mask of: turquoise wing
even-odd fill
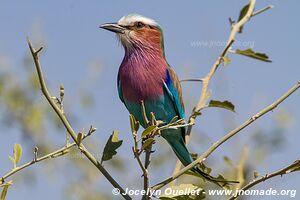
[[[183,118],[185,117],[185,113],[183,101],[182,96],[182,91],[180,83],[176,74],[172,68],[170,67],[168,67],[166,71],[166,77],[164,81],[164,88],[167,93],[171,99],[172,101],[179,118]]]

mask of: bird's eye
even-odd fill
[[[137,28],[142,28],[146,25],[145,24],[141,22],[137,22],[136,25]]]

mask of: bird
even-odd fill
[[[100,28],[116,33],[125,51],[124,57],[119,68],[117,80],[117,87],[120,100],[124,103],[130,114],[134,116],[145,129],[148,126],[144,119],[141,104],[143,103],[147,118],[149,118],[151,112],[154,113],[156,119],[166,124],[176,117],[179,119],[185,119],[185,112],[182,94],[182,90],[179,79],[174,70],[168,63],[165,55],[163,31],[159,24],[154,20],[138,14],[130,14],[122,17],[117,23],[107,23],[100,25]],[[186,127],[181,127],[176,129],[166,129],[161,131],[161,136],[168,142],[175,154],[185,167],[194,161],[188,150],[185,143]],[[213,177],[201,170],[197,166],[193,166],[192,171],[211,181],[217,181]]]

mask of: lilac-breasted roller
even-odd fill
[[[140,123],[144,128],[148,125],[143,120],[141,102],[144,102],[147,117],[149,118],[152,111],[157,119],[166,123],[170,122],[177,115],[179,119],[183,119],[185,115],[181,86],[177,76],[166,60],[165,56],[163,34],[161,27],[154,20],[135,14],[131,14],[121,18],[117,23],[107,23],[100,26],[102,28],[116,33],[122,44],[125,50],[125,55],[119,69],[117,82],[117,86],[120,99],[125,105],[128,110]],[[185,140],[186,128],[179,128],[177,129],[166,129],[161,132],[161,136],[166,139],[181,162],[185,166],[191,163],[193,160],[185,144]],[[206,174],[194,166],[193,171],[198,172],[207,179],[211,179],[210,175]]]

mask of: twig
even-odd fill
[[[200,82],[204,81],[200,78],[191,78],[189,79],[183,79],[179,81],[181,82]]]
[[[38,147],[35,147],[34,149],[33,156],[33,160],[27,163],[13,169],[2,177],[0,180],[0,184],[2,184],[5,182],[5,178],[6,179],[18,172],[22,170],[31,166],[32,165],[42,161],[45,160],[52,158],[56,158],[64,155],[68,153],[69,153],[69,149],[77,145],[76,144],[74,141],[74,143],[65,145],[65,146],[54,151],[39,158],[38,157],[37,155],[38,151]],[[83,136],[82,140],[91,135],[91,133]],[[96,130],[95,127],[94,130]]]
[[[152,151],[152,144],[150,144],[145,150],[145,154],[144,167],[145,171],[144,176],[144,191],[147,191],[148,191],[149,185],[149,173],[148,168],[150,164],[151,155]],[[146,122],[151,125],[156,125],[156,120],[154,115],[151,111],[150,116],[150,122],[148,119],[146,115],[146,111],[145,106],[143,100],[142,103],[142,111],[144,118],[145,122]],[[145,192],[147,193],[143,196],[143,200],[149,200],[150,198],[150,197],[148,193],[149,192]],[[154,135],[153,136],[154,138]]]
[[[132,147],[132,150],[136,159],[137,159],[137,161],[143,173],[144,181],[144,191],[148,191],[147,190],[149,186],[149,182],[148,171],[146,167],[145,168],[146,164],[146,155],[145,158],[145,166],[144,166],[140,157],[141,152],[140,151],[138,148],[138,141],[136,137],[136,133],[134,134],[133,135],[134,143],[134,147]],[[146,193],[143,197],[143,199],[145,199],[149,198],[147,194]],[[147,168],[148,166],[150,164],[147,164]]]
[[[136,159],[137,159],[139,165],[142,170],[144,178],[147,173],[147,171],[144,166],[140,158],[140,154],[138,153],[137,148],[136,150],[133,146],[132,149]]]
[[[80,145],[77,141],[77,136],[75,132],[68,121],[66,117],[61,111],[57,104],[55,102],[51,97],[52,97],[48,91],[43,75],[39,61],[38,53],[43,49],[41,48],[36,51],[32,46],[31,42],[28,39],[28,44],[35,64],[42,92],[53,109],[59,118],[74,141],[77,145],[80,150],[93,164],[106,178],[114,187],[119,189],[120,190],[120,194],[126,199],[131,199],[131,197],[127,194],[126,194],[124,190],[114,179],[103,166],[85,147],[81,142]]]
[[[252,13],[251,17],[255,16],[262,13],[263,12],[264,12],[274,7],[273,5],[268,5],[268,6],[259,10]]]
[[[145,155],[144,166],[145,170],[144,177],[144,190],[147,191],[148,191],[149,185],[149,175],[148,168],[150,164],[151,155],[152,151],[152,144],[150,144],[145,150]],[[148,194],[146,193],[143,198],[143,200],[149,200],[150,198]]]
[[[300,82],[299,80],[295,86],[294,86],[277,100],[251,117],[251,118],[247,120],[242,124],[238,127],[228,133],[219,140],[209,147],[209,149],[205,152],[193,162],[176,173],[172,176],[161,182],[151,187],[151,189],[156,190],[160,189],[161,188],[177,178],[182,175],[187,171],[189,170],[197,164],[202,162],[214,151],[222,144],[229,139],[235,135],[243,129],[248,126],[256,120],[267,113],[273,110],[300,87]]]
[[[194,107],[193,112],[189,119],[190,121],[194,121],[196,117],[197,116],[193,114],[196,112],[200,112],[202,108],[204,108],[208,99],[207,98],[208,90],[208,86],[211,79],[215,73],[217,69],[222,62],[224,57],[234,42],[236,34],[238,33],[240,29],[250,18],[253,12],[256,0],[250,0],[249,7],[247,12],[243,18],[238,22],[237,23],[232,25],[232,28],[228,39],[226,45],[224,49],[213,65],[208,73],[202,80],[202,85],[201,94],[198,102],[196,106]],[[189,135],[190,133],[186,134]]]
[[[242,189],[233,196],[228,199],[229,200],[233,200],[237,198],[241,193],[240,191],[244,191],[248,190],[254,186],[258,184],[276,176],[280,176],[293,172],[295,168],[300,168],[300,160],[296,160],[295,162],[288,166],[284,168],[266,175],[258,179],[252,181],[243,187]]]
[[[32,165],[42,161],[50,158],[54,158],[59,157],[68,153],[68,150],[76,145],[76,143],[72,143],[72,144],[63,147],[39,158],[36,158],[36,154],[34,154],[34,156],[33,160],[21,166],[15,168],[3,176],[2,177],[0,181],[0,184],[3,184],[7,178],[8,178],[18,172],[26,168],[31,166]],[[36,152],[35,150],[34,153]],[[36,151],[36,148],[35,149]]]
[[[141,104],[141,110],[144,122],[146,125],[146,127],[149,123],[149,120],[148,120],[145,107],[144,102],[142,99]]]
[[[243,18],[238,22],[236,23],[231,23],[231,31],[225,47],[223,51],[222,51],[220,55],[214,63],[211,68],[207,75],[203,78],[202,79],[201,78],[202,82],[201,94],[197,104],[195,105],[189,118],[189,124],[194,124],[196,119],[196,118],[202,109],[206,107],[207,100],[208,100],[210,96],[208,91],[208,87],[209,83],[216,71],[219,66],[222,62],[224,57],[230,49],[235,40],[235,36],[239,31],[242,26],[251,18],[256,0],[250,0],[249,7],[247,12]],[[188,144],[190,139],[190,137],[192,130],[192,126],[188,126],[185,138],[186,144]],[[179,165],[180,164],[176,165],[176,169],[180,169],[182,167],[177,165]],[[177,172],[174,169],[173,175]]]

